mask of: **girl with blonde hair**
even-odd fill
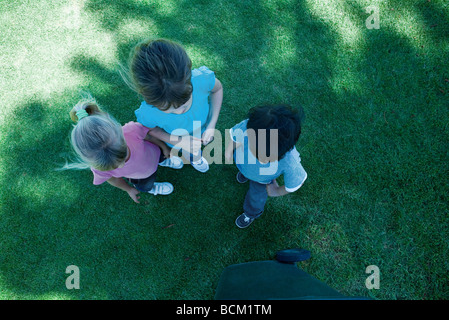
[[[93,184],[98,185],[106,182],[126,192],[135,202],[139,204],[139,192],[147,192],[154,195],[160,194],[167,195],[173,191],[173,186],[168,182],[156,182],[156,175],[158,166],[164,166],[176,169],[182,168],[184,162],[178,157],[170,157],[170,148],[161,141],[147,134],[149,129],[136,122],[129,122],[122,126],[109,114],[101,110],[97,103],[91,96],[78,102],[70,112],[70,117],[76,124],[71,133],[71,144],[79,159],[77,163],[66,164],[63,169],[81,169],[90,168],[94,175]]]

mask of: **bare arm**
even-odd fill
[[[201,147],[201,139],[191,136],[181,136],[171,135],[161,128],[157,127],[153,128],[149,128],[147,136],[149,135],[163,142],[168,143],[175,145],[180,148],[185,150],[190,153],[195,154],[198,152]]]
[[[217,78],[215,82],[214,88],[211,90],[210,101],[212,109],[211,119],[209,123],[208,127],[212,127],[215,128],[220,112],[222,104],[223,98],[223,87],[221,83]]]
[[[284,185],[280,186],[278,184],[276,180],[274,180],[274,182],[270,184],[267,185],[267,192],[270,197],[276,197],[283,196],[290,193],[286,190]]]
[[[211,118],[207,127],[202,137],[203,142],[204,146],[213,140],[214,132],[215,127],[218,120],[221,109],[223,98],[223,87],[219,79],[215,79],[215,84],[213,89],[211,90],[210,99],[211,108],[212,108]]]
[[[164,130],[158,127],[153,127],[155,128],[149,128],[149,130],[146,137],[151,136],[157,139],[166,143],[171,143],[173,144],[170,139],[171,139],[171,135]],[[174,136],[173,139],[174,141]]]
[[[143,139],[150,142],[158,146],[162,151],[166,159],[170,157],[170,154],[171,148],[168,147],[166,143],[165,143],[161,140],[147,133],[146,137]]]

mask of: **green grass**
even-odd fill
[[[312,251],[312,258],[298,266],[344,294],[382,299],[449,299],[448,141],[449,47],[449,7],[445,0],[263,1],[142,1],[133,0],[1,1],[0,23],[0,77],[2,106],[0,110],[0,299],[212,299],[222,270],[233,263],[273,259],[277,250],[299,247]],[[286,197],[269,199],[264,216],[244,231],[233,224],[241,210],[247,186],[236,184],[234,165],[212,165],[208,174],[201,175],[188,166],[181,171],[159,170],[160,181],[172,181],[176,191],[168,197],[142,196],[140,205],[133,204],[127,194],[108,185],[94,186],[90,171],[54,171],[70,153],[68,137],[72,126],[67,112],[86,89],[122,123],[135,120],[134,113],[141,99],[127,88],[118,73],[120,62],[125,62],[134,43],[149,36],[169,38],[184,45],[196,67],[205,65],[216,72],[224,87],[224,103],[217,128],[223,132],[244,118],[249,108],[257,104],[284,102],[305,107],[307,119],[297,146],[309,178],[299,191]],[[80,268],[80,290],[65,289],[66,267],[73,264]],[[367,290],[365,284],[367,265],[380,267],[380,290]],[[380,7],[380,29],[367,29],[365,8],[373,3]]]

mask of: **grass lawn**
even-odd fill
[[[443,0],[304,0],[216,1],[134,0],[0,1],[0,98],[0,299],[212,299],[223,268],[238,263],[273,259],[277,250],[299,247],[310,250],[313,258],[297,266],[344,294],[382,299],[449,299],[449,182],[449,4]],[[247,186],[235,183],[236,165],[213,165],[205,175],[188,166],[179,171],[161,168],[158,181],[171,181],[176,189],[169,197],[141,195],[141,204],[135,204],[126,193],[107,185],[93,186],[91,171],[55,171],[70,153],[69,136],[72,124],[67,113],[79,99],[81,90],[89,90],[101,105],[122,123],[135,120],[134,112],[142,99],[126,87],[119,74],[119,63],[125,62],[133,45],[148,36],[168,38],[183,44],[196,67],[207,65],[224,85],[224,101],[217,128],[222,132],[244,119],[249,108],[258,104],[283,102],[303,106],[307,117],[297,147],[309,179],[295,194],[269,199],[264,215],[247,229],[238,229],[233,222],[241,212]],[[66,267],[73,264],[80,268],[80,290],[66,290]],[[376,264],[380,270],[380,289],[367,290],[365,267]],[[369,4],[379,7],[380,29],[368,29],[365,23]]]

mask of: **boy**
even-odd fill
[[[226,146],[225,156],[229,162],[232,158],[235,149],[236,164],[239,171],[237,175],[237,180],[240,184],[249,181],[249,189],[245,198],[243,208],[244,212],[234,221],[239,228],[246,228],[257,218],[262,215],[268,196],[273,197],[282,196],[295,191],[299,189],[307,178],[307,174],[301,164],[300,156],[295,146],[301,132],[301,123],[303,116],[302,109],[294,111],[291,107],[284,105],[275,105],[273,106],[260,106],[252,108],[249,113],[249,118],[234,126],[230,131],[232,141]],[[280,174],[284,176],[285,185],[279,186],[276,181]]]

